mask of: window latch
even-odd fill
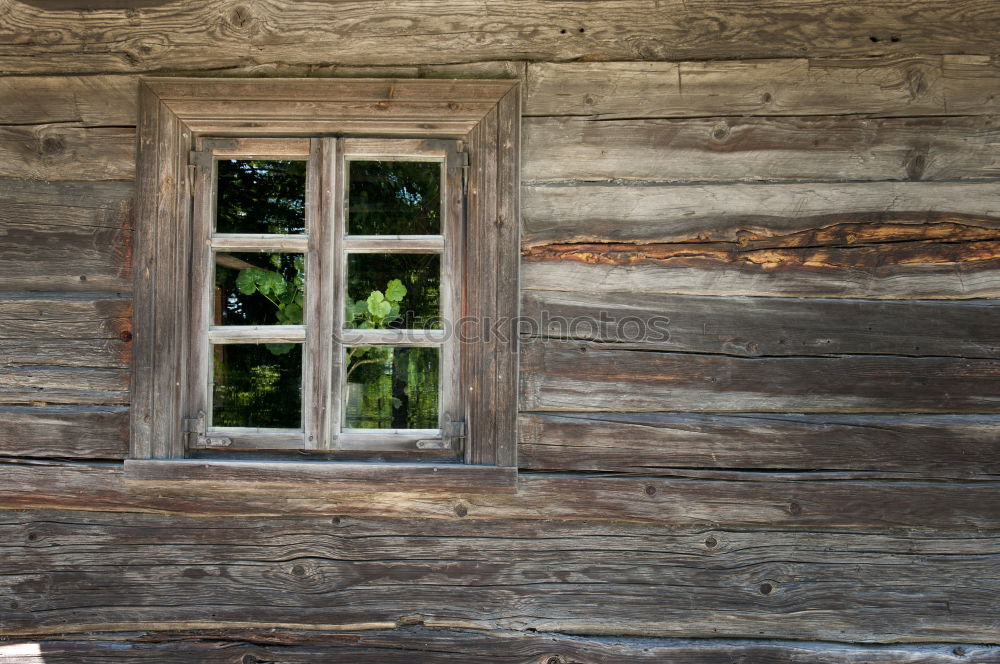
[[[225,447],[232,445],[232,439],[227,437],[215,436],[208,436],[206,432],[205,415],[204,411],[199,411],[196,417],[184,419],[184,431],[188,437],[188,448]]]

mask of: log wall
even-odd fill
[[[1000,541],[1000,122],[1000,6],[991,0],[687,2],[683,0],[291,3],[284,0],[0,1],[0,548],[0,660],[23,662],[575,662],[980,663],[1000,661],[996,619]],[[505,77],[523,82],[521,314],[520,486],[513,496],[135,489],[121,478],[128,443],[136,80],[149,74],[221,76]]]

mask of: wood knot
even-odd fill
[[[715,548],[718,544],[717,539],[713,536],[709,536],[704,542],[706,547],[710,549]]]
[[[759,589],[760,593],[765,596],[770,594],[774,589],[773,584],[766,582],[760,584]]]
[[[788,507],[788,512],[792,515],[797,516],[802,514],[802,507],[796,502],[791,502]]]
[[[131,331],[127,330],[123,330],[118,334],[119,338],[122,342],[127,343],[133,339],[133,335]]]
[[[40,150],[42,155],[51,156],[65,151],[66,145],[65,139],[60,136],[48,136],[41,141]]]
[[[645,491],[646,495],[651,496],[655,495],[657,491],[657,490],[654,486],[650,485],[645,487]]]
[[[468,512],[468,508],[463,504],[460,503],[454,507],[454,513],[459,517],[463,517],[467,516]]]
[[[713,139],[720,141],[725,140],[730,134],[731,129],[728,125],[721,123],[715,126],[712,130],[711,135]]]
[[[764,104],[771,104],[773,101],[773,95],[769,92],[764,92],[761,97],[761,102]]]
[[[306,572],[305,568],[301,565],[296,565],[291,568],[291,573],[295,576],[300,577],[305,576]]]

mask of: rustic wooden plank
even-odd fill
[[[351,492],[285,488],[196,491],[189,488],[142,490],[125,485],[122,465],[0,459],[0,507],[7,509],[67,509],[76,511],[145,512],[197,515],[247,515],[288,517],[290,509],[299,515],[397,516],[404,519],[485,520],[527,519],[549,525],[560,520],[644,523],[673,527],[719,524],[743,528],[760,527],[854,529],[858,530],[911,529],[922,531],[1000,528],[1000,483],[993,481],[957,482],[898,482],[809,480],[782,473],[746,473],[743,482],[669,478],[616,478],[532,473],[519,475],[516,494],[460,495],[422,492]]]
[[[0,259],[4,266],[0,280],[0,288],[25,291],[95,291],[128,292],[131,288],[130,264],[131,250],[131,183],[36,182],[0,178]]]
[[[100,127],[96,128],[59,124],[33,125],[0,127],[0,177],[54,181],[62,180],[85,181],[132,180],[134,176],[135,134],[133,128]]]
[[[413,490],[443,490],[462,493],[492,493],[513,491],[516,485],[516,469],[463,464],[383,463],[307,463],[288,461],[229,461],[200,459],[156,460],[129,460],[125,462],[126,481],[142,486],[170,488],[179,486],[208,489],[229,487],[286,486],[294,487],[355,489],[365,487],[388,491],[408,489]]]
[[[980,183],[884,183],[680,186],[644,186],[603,184],[527,187],[522,289],[797,297],[954,298],[997,297],[997,227],[1000,205],[995,189]]]
[[[46,295],[20,294],[0,298],[0,317],[3,321],[0,331],[0,360],[7,366],[53,365],[73,367],[123,368],[129,365],[131,352],[131,300],[123,298],[89,297],[69,297],[65,295]]]
[[[128,631],[182,626],[225,629],[305,628],[309,626],[420,624],[430,628],[516,629],[549,632],[666,637],[708,633],[715,637],[837,639],[859,642],[893,642],[901,639],[979,643],[995,636],[996,567],[1000,544],[997,534],[962,530],[951,535],[869,534],[767,529],[747,533],[708,525],[674,530],[634,524],[481,521],[477,524],[413,519],[369,520],[290,517],[274,519],[9,512],[0,527],[5,543],[5,576],[10,589],[4,598],[6,634],[89,631],[94,628]]]
[[[58,123],[86,126],[134,126],[136,122],[136,104],[137,76],[98,75],[94,76],[18,76],[0,77],[0,124],[43,125]]]
[[[2,406],[0,410],[0,455],[22,457],[86,458],[97,459],[121,459],[127,455],[129,414],[127,408],[119,406],[51,406],[43,407],[21,406]]]
[[[641,474],[676,474],[673,469],[780,469],[807,471],[858,471],[879,474],[901,474],[916,477],[983,477],[1000,474],[1000,444],[995,433],[1000,422],[996,416],[926,415],[749,414],[653,413],[522,413],[520,417],[519,458],[522,469],[627,472]]]
[[[100,405],[125,404],[129,402],[130,373],[122,369],[108,368],[70,367],[54,365],[35,366],[4,366],[3,381],[0,385],[0,404],[23,405],[67,404],[88,404]]]
[[[693,62],[539,62],[528,64],[525,115],[584,115],[603,118],[674,117],[724,115],[810,115],[855,114],[910,117],[932,115],[992,114],[995,108],[997,87],[1000,83],[1000,66],[988,55],[896,55],[879,58],[805,58],[697,61]]]
[[[902,299],[963,299],[1000,297],[1000,260],[976,261],[944,260],[939,263],[863,266],[814,266],[792,263],[776,270],[770,266],[696,258],[677,261],[634,265],[590,264],[573,261],[537,261],[522,263],[522,289],[565,290],[616,293],[668,293],[698,295]]]
[[[515,57],[535,61],[598,60],[656,60],[800,57],[804,52],[819,58],[895,54],[993,53],[999,14],[991,0],[914,0],[905,4],[836,0],[819,6],[807,0],[780,2],[774,0],[738,8],[720,0],[690,5],[678,0],[595,6],[564,0],[542,4],[521,0],[505,3],[503,13],[490,16],[489,30],[483,30],[483,6],[470,0],[452,0],[430,6],[417,0],[407,0],[376,12],[360,0],[308,7],[284,2],[229,9],[204,0],[187,0],[182,9],[157,3],[126,12],[118,8],[91,8],[83,30],[77,14],[47,10],[43,4],[17,3],[5,13],[0,30],[7,37],[0,51],[0,73],[95,73],[226,68],[264,62],[376,65],[454,63]]]
[[[886,301],[807,298],[725,297],[632,293],[596,293],[532,290],[522,292],[520,333],[531,338],[567,338],[598,341],[622,348],[722,354],[748,357],[771,356],[829,356],[845,354],[869,354],[979,358],[1000,358],[1000,312],[992,300],[944,301]]]
[[[951,221],[990,229],[1000,228],[1000,194],[993,183],[897,182],[871,183],[814,183],[699,185],[683,186],[644,184],[582,183],[524,187],[524,247],[555,243],[603,241],[626,242],[745,242],[847,224],[922,224]]]
[[[423,664],[523,664],[529,662],[591,664],[730,664],[734,661],[796,664],[993,664],[997,648],[979,645],[933,644],[899,644],[888,646],[838,645],[787,641],[630,639],[533,634],[519,631],[460,631],[406,627],[396,630],[377,630],[330,632],[280,630],[240,631],[191,631],[133,636],[120,634],[96,634],[58,640],[16,638],[4,647],[14,660],[13,664],[70,664],[127,660],[163,664],[244,664],[249,661],[280,661],[284,664],[409,664],[417,660]]]
[[[101,126],[128,127],[137,125],[138,75],[98,75],[84,76],[0,76],[0,125],[76,124],[85,127]],[[435,65],[380,67],[347,67],[329,64],[299,65],[277,62],[249,63],[245,66],[231,69],[187,72],[192,76],[219,78],[224,77],[302,77],[317,78],[340,77],[383,78],[525,78],[526,64],[507,60]]]
[[[680,182],[938,180],[994,177],[1000,174],[1000,118],[986,117],[876,119],[837,116],[823,117],[652,119],[605,120],[573,117],[527,119],[525,123],[525,181],[530,182],[637,180]]]
[[[822,412],[997,413],[1000,401],[993,388],[1000,373],[1000,361],[992,359],[923,358],[872,356],[746,358],[685,353],[618,350],[590,342],[558,341],[539,341],[521,344],[521,403],[523,410],[570,411],[661,411]]]

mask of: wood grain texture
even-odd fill
[[[34,4],[8,1],[0,29],[0,73],[95,73],[224,68],[266,62],[310,64],[382,65],[446,63],[516,58],[537,61],[594,60],[655,60],[799,57],[835,57],[904,54],[993,53],[1000,14],[991,0],[921,0],[889,5],[871,0],[850,3],[840,0],[819,6],[806,0],[754,3],[753,7],[737,7],[717,0],[692,6],[680,0],[652,1],[596,6],[563,0],[541,4],[524,0],[484,4],[461,0],[430,4],[417,0],[409,0],[375,11],[371,3],[359,0],[328,5],[279,2],[221,5],[203,0],[187,0],[181,8],[156,3],[133,8],[92,9],[83,22],[75,12],[47,10]]]
[[[873,476],[899,477],[986,478],[1000,474],[1000,444],[995,433],[1000,422],[996,416],[957,415],[729,414],[655,412],[647,413],[521,413],[519,457],[522,469],[548,471],[562,470],[623,472],[653,475],[685,475],[685,469],[780,469],[807,472],[858,472]]]
[[[947,641],[972,644],[994,637],[995,569],[1000,548],[998,534],[966,531],[945,535],[870,534],[768,529],[748,533],[707,524],[671,530],[638,524],[484,521],[474,524],[413,519],[367,520],[317,517],[180,519],[167,516],[8,512],[0,525],[3,541],[19,543],[5,553],[4,574],[10,590],[2,599],[6,634],[89,631],[94,628],[130,631],[185,624],[226,629],[307,626],[420,624],[430,628],[508,629],[601,635],[843,639],[856,642]]]
[[[998,65],[989,55],[903,55],[878,58],[806,58],[730,60],[679,62],[538,62],[529,64],[526,79],[526,116],[587,116],[595,118],[657,118],[668,117],[820,115],[926,116],[994,113],[1000,76]]]
[[[131,635],[101,633],[53,640],[16,638],[8,644],[9,652],[37,652],[14,657],[12,664],[67,664],[122,661],[153,662],[160,664],[240,664],[277,661],[287,664],[439,664],[562,664],[569,661],[575,664],[730,664],[734,661],[779,664],[990,664],[996,661],[996,648],[988,646],[945,644],[875,646],[853,645],[836,646],[818,643],[758,640],[721,640],[585,637],[505,631],[462,631],[406,627],[390,630],[323,632],[283,630],[236,630],[188,631]]]
[[[523,242],[522,289],[541,290],[803,297],[852,297],[885,299],[994,297],[998,296],[996,230],[1000,204],[995,188],[985,183],[883,183],[678,186],[598,184],[526,187],[526,230]]]
[[[821,412],[1000,413],[1000,399],[992,387],[1000,374],[1000,361],[947,358],[918,358],[887,356],[793,357],[746,358],[686,353],[619,350],[584,341],[539,341],[521,344],[521,404],[523,410],[570,411],[654,411]]]
[[[121,464],[70,462],[0,458],[0,507],[7,509],[64,509],[84,511],[236,516],[340,515],[469,521],[521,519],[550,523],[562,520],[644,523],[670,527],[722,524],[739,528],[846,529],[873,531],[916,529],[923,532],[1000,528],[1000,483],[993,481],[957,482],[900,482],[812,480],[784,473],[746,473],[742,482],[667,478],[617,478],[576,475],[520,474],[517,493],[484,496],[372,491],[353,492],[270,488],[265,490],[195,491],[185,488],[142,491],[126,485]]]
[[[557,338],[599,341],[613,348],[623,348],[721,354],[746,357],[775,356],[831,356],[847,354],[866,354],[979,358],[1000,357],[1000,312],[991,300],[947,301],[886,301],[808,298],[723,297],[630,293],[599,293],[529,290],[522,293],[521,334],[530,338]]]
[[[3,371],[3,380],[0,384],[0,404],[15,405],[79,404],[109,405],[129,403],[129,392],[130,374],[127,370],[83,367],[68,367],[57,365],[35,366],[6,366]]]
[[[782,236],[853,223],[916,224],[949,220],[994,230],[1000,228],[1000,196],[994,183],[883,182],[867,183],[708,184],[684,186],[631,183],[568,183],[564,185],[524,186],[524,247],[555,243],[603,241],[620,242],[739,242]]]
[[[87,181],[132,180],[134,175],[135,133],[132,128],[97,128],[58,124],[33,125],[0,127],[0,177],[53,181],[62,180]]]
[[[131,209],[132,183],[116,182],[89,183],[73,182],[46,182],[0,179],[0,259],[4,268],[0,271],[0,288],[21,291],[86,291],[127,292],[131,290]]]
[[[526,182],[634,180],[667,182],[949,180],[1000,176],[1000,120],[990,117],[871,119],[836,116],[826,117],[647,119],[608,120],[585,118],[530,118],[525,120],[525,161],[524,178]]]
[[[2,406],[0,410],[0,455],[14,457],[120,459],[127,455],[129,414],[126,406]]]
[[[6,366],[56,365],[72,367],[123,368],[129,365],[131,352],[131,300],[124,298],[70,297],[63,295],[37,296],[28,293],[0,298],[0,361]]]

